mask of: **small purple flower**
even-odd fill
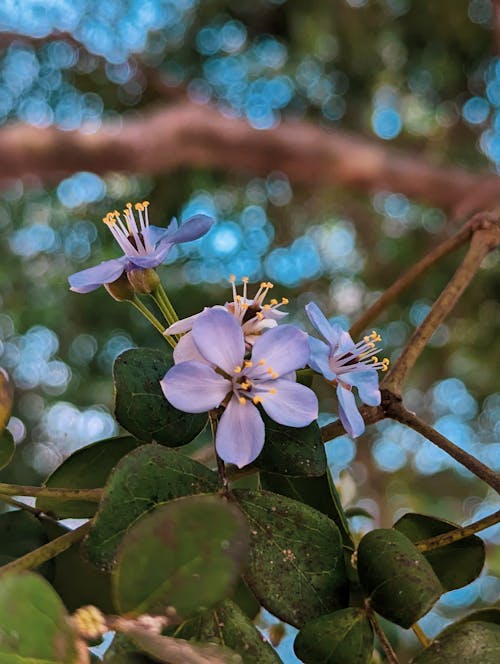
[[[277,322],[288,314],[279,310],[280,306],[288,304],[288,299],[284,298],[280,301],[271,298],[270,303],[263,304],[268,292],[275,286],[270,282],[262,282],[257,292],[253,298],[249,298],[247,291],[248,277],[242,277],[243,291],[242,295],[237,293],[235,283],[237,278],[233,275],[229,278],[232,285],[233,302],[225,302],[225,306],[216,305],[210,309],[228,310],[239,322],[243,331],[247,352],[266,329],[274,328],[279,323]],[[195,320],[205,311],[210,308],[205,308],[202,312],[178,321],[165,330],[165,334],[183,334],[174,351],[174,360],[176,364],[188,360],[203,360],[200,355],[190,333]]]
[[[314,370],[322,374],[326,380],[336,386],[339,403],[339,417],[347,433],[356,438],[364,432],[365,425],[359,411],[351,388],[356,387],[360,398],[366,405],[375,406],[380,405],[381,397],[378,382],[377,370],[386,371],[390,362],[386,357],[381,361],[374,355],[379,351],[374,344],[382,339],[374,330],[356,345],[349,334],[338,324],[331,325],[314,301],[304,307],[311,323],[327,342],[309,336],[311,355],[308,363]]]
[[[72,291],[83,293],[91,292],[102,285],[116,281],[122,274],[136,269],[143,270],[156,267],[163,262],[173,246],[178,243],[194,240],[205,234],[211,227],[213,220],[204,214],[193,215],[180,228],[175,217],[166,229],[149,225],[148,212],[149,204],[146,200],[142,203],[136,203],[134,207],[139,216],[137,221],[135,217],[132,204],[128,203],[124,212],[124,222],[117,211],[109,213],[102,219],[125,254],[121,257],[102,262],[98,265],[73,274],[68,279]]]
[[[296,327],[289,325],[275,327],[259,338],[253,346],[251,357],[247,360],[244,336],[241,325],[235,317],[223,308],[212,308],[199,315],[193,323],[192,332],[193,340],[203,361],[186,361],[174,365],[160,382],[165,396],[174,407],[187,412],[200,413],[222,406],[224,410],[218,426],[215,443],[218,455],[225,461],[242,467],[252,462],[260,453],[264,444],[265,430],[257,405],[261,404],[267,415],[278,423],[294,427],[306,426],[316,419],[318,412],[317,398],[309,388],[295,382],[294,371],[306,365],[309,355],[307,335]]]

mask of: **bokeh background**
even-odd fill
[[[335,130],[344,128],[431,159],[483,173],[495,173],[500,165],[500,59],[496,56],[495,3],[486,0],[116,0],[4,0],[0,5],[0,144],[4,172],[13,156],[2,142],[2,130],[12,125],[80,132],[90,140],[101,131],[118,131],[144,113],[182,100],[218,108],[225,118],[244,118],[254,129],[269,133],[292,118]],[[275,296],[289,298],[289,319],[307,329],[303,306],[314,298],[334,320],[348,326],[402,271],[460,226],[447,212],[395,191],[360,192],[345,187],[300,185],[270,166],[267,174],[185,166],[163,174],[107,172],[98,167],[64,176],[5,178],[0,181],[0,364],[11,374],[16,386],[15,410],[9,426],[18,447],[14,463],[0,474],[0,481],[37,484],[78,447],[119,432],[112,414],[113,394],[111,373],[114,357],[129,347],[163,343],[137,312],[111,300],[104,289],[86,296],[68,292],[67,275],[120,253],[100,218],[129,201],[149,199],[151,219],[157,226],[202,210],[217,220],[208,236],[177,248],[158,271],[181,317],[229,298],[229,274],[249,276],[251,281],[272,280]],[[405,403],[458,445],[500,471],[500,397],[498,378],[500,321],[498,255],[490,255],[450,318],[439,327],[406,384]],[[498,501],[480,482],[421,436],[393,421],[373,425],[357,443],[343,436],[327,444],[330,465],[345,505],[364,508],[373,518],[355,516],[351,523],[359,534],[377,525],[388,526],[406,511],[417,511],[465,523],[498,509]],[[394,359],[454,271],[463,251],[440,262],[377,321],[386,354]],[[421,624],[430,637],[468,608],[492,604],[500,600],[500,556],[493,549],[500,540],[499,527],[483,532],[490,548],[483,576],[465,588],[447,593]],[[321,424],[334,419],[335,404],[326,389],[321,393]],[[279,650],[287,662],[299,661],[291,654],[292,631],[289,627]],[[401,648],[412,649],[412,637],[400,632]],[[265,615],[263,629],[273,620]]]

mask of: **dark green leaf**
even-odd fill
[[[49,539],[40,520],[33,515],[23,510],[15,510],[0,515],[0,565],[4,565],[42,546],[47,543]],[[54,573],[54,561],[52,560],[43,564],[38,571],[51,580]]]
[[[68,623],[65,609],[57,594],[43,578],[35,574],[26,573],[21,575],[9,574],[0,577],[0,663],[5,664],[75,664],[76,660],[75,637]]]
[[[141,348],[127,350],[116,359],[114,366],[115,396],[115,414],[119,423],[136,437],[146,442],[155,441],[169,446],[176,447],[187,443],[194,439],[205,426],[207,419],[206,414],[192,414],[177,410],[164,398],[159,382],[173,364],[171,348],[161,350]]]
[[[211,492],[218,488],[217,475],[201,464],[175,451],[159,445],[152,444],[143,446],[131,452],[120,461],[112,473],[105,488],[103,497],[91,529],[84,544],[85,552],[93,563],[104,569],[112,568],[117,547],[127,529],[135,519],[160,503],[191,494]]]
[[[473,622],[485,622],[500,625],[500,607],[489,607],[487,608],[479,609],[466,615],[459,620],[447,626],[440,634],[440,638],[452,631],[461,627],[464,623]]]
[[[444,589],[448,591],[465,586],[479,576],[483,567],[485,559],[485,547],[483,541],[478,537],[474,535],[443,547],[429,551],[423,554],[431,565],[439,579]],[[452,523],[421,514],[407,513],[394,524],[394,528],[405,534],[413,543],[430,538],[460,527]]]
[[[259,602],[272,613],[286,622],[299,627],[312,618],[345,606],[347,602],[348,591],[340,532],[334,522],[326,516],[306,505],[273,493],[237,490],[233,493],[248,519],[250,528],[250,562],[244,577]]]
[[[0,434],[5,428],[9,421],[13,403],[14,391],[14,386],[5,370],[0,366]]]
[[[293,499],[308,505],[328,516],[336,523],[341,532],[344,545],[350,549],[354,548],[347,521],[337,491],[328,471],[319,477],[287,477],[273,473],[260,473],[262,488]]]
[[[240,511],[233,505],[218,496],[206,495],[185,497],[159,506],[136,521],[124,537],[117,553],[117,561],[113,576],[113,584],[115,603],[120,613],[139,615],[143,613],[164,614],[167,606],[173,606],[181,617],[187,617],[207,608],[224,598],[234,586],[247,556],[248,544],[248,531],[246,521]]]
[[[263,638],[261,634],[247,617],[232,600],[226,600],[213,609],[203,613],[193,619],[182,624],[174,634],[179,637],[186,639],[194,639],[199,642],[212,641],[228,647],[241,655],[244,664],[278,664],[281,660],[269,644]]]
[[[244,580],[241,577],[231,597],[232,601],[252,620],[256,617],[260,610],[260,605],[254,595],[250,590]]]
[[[500,626],[496,624],[487,622],[468,622],[453,630],[437,637],[430,646],[420,653],[412,660],[413,664],[497,664],[500,660]]]
[[[374,516],[366,510],[360,507],[353,507],[345,510],[345,514],[347,518],[360,517],[364,517],[373,520]]]
[[[136,439],[130,436],[122,436],[99,441],[91,444],[76,451],[63,462],[48,478],[44,484],[48,487],[54,487],[74,489],[89,489],[103,487],[115,465],[129,452],[142,444]],[[84,518],[93,516],[98,508],[97,503],[83,500],[70,500],[62,501],[44,497],[37,499],[37,507],[45,512],[57,514],[58,518]]]
[[[263,414],[266,435],[264,447],[260,455],[253,463],[257,468],[267,471],[289,476],[319,476],[325,473],[327,463],[326,456],[319,426],[316,421],[305,427],[297,428],[280,425]]]
[[[0,469],[4,468],[9,464],[13,457],[15,452],[15,445],[13,437],[9,430],[6,429],[0,432]]]
[[[294,644],[294,650],[298,657],[306,664],[368,664],[371,662],[374,640],[372,628],[364,610],[355,608],[346,608],[330,614],[321,616],[307,623],[298,634]]]
[[[374,609],[384,617],[405,628],[409,628],[420,618],[427,613],[442,593],[442,587],[431,566],[408,538],[399,531],[392,529],[378,529],[370,532],[362,538],[358,550],[357,568],[360,582],[369,596]]]

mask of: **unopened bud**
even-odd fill
[[[125,273],[123,273],[118,279],[112,282],[104,284],[105,287],[108,292],[115,300],[120,301],[129,301],[134,299],[134,292],[129,282]]]
[[[160,284],[160,280],[155,270],[150,268],[145,269],[136,269],[130,270],[127,274],[129,282],[135,292],[143,294],[149,294],[155,291]]]
[[[99,609],[91,605],[80,607],[72,616],[71,620],[73,627],[80,637],[89,640],[94,640],[103,636],[108,629],[104,616]]]

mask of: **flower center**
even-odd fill
[[[330,358],[330,364],[332,371],[339,375],[351,372],[372,369],[380,370],[383,372],[387,371],[389,366],[389,358],[383,358],[380,362],[376,354],[381,348],[377,348],[376,343],[381,341],[380,335],[374,330],[368,335],[364,336],[362,340],[355,345],[353,350],[339,355],[334,352]]]
[[[251,401],[255,404],[263,403],[264,399],[267,395],[274,395],[278,390],[274,387],[270,387],[268,383],[279,378],[279,375],[272,367],[268,366],[265,360],[261,359],[256,365],[250,360],[245,360],[242,365],[237,365],[233,370],[234,376],[231,377],[233,392],[241,405],[245,405],[247,401]]]
[[[148,201],[133,204],[127,203],[126,208],[123,212],[123,219],[117,210],[110,212],[103,218],[103,222],[107,225],[116,241],[122,249],[125,255],[130,257],[145,256],[153,250],[149,237]],[[134,207],[137,213],[138,219],[137,221],[133,211]]]
[[[273,309],[277,309],[281,306],[289,303],[288,298],[282,298],[281,302],[274,298],[270,300],[270,304],[263,304],[268,292],[275,286],[270,282],[261,282],[260,287],[252,300],[248,298],[247,287],[249,281],[249,277],[242,277],[243,288],[241,296],[237,292],[235,283],[236,279],[235,275],[231,275],[230,280],[232,287],[233,301],[229,306],[230,310],[239,320],[242,325],[255,318],[259,321],[265,320],[267,312]]]

